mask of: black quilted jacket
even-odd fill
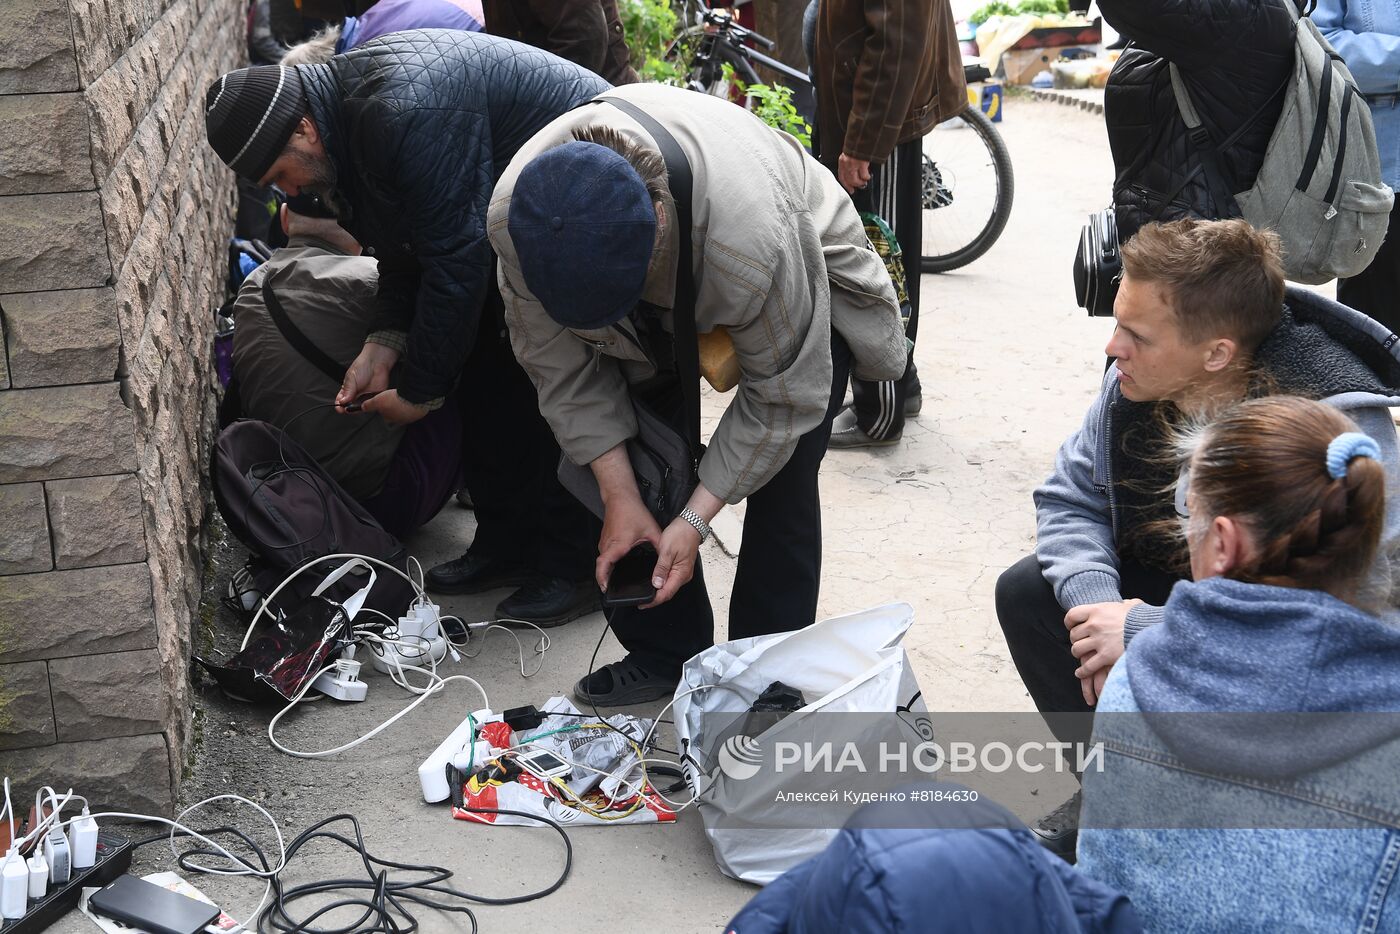
[[[1105,114],[1116,173],[1113,193],[1120,238],[1125,241],[1144,223],[1190,216],[1215,218],[1231,215],[1213,199],[1202,173],[1179,187],[1197,166],[1197,159],[1173,95],[1167,62],[1176,62],[1210,139],[1218,146],[1255,114],[1259,113],[1237,142],[1222,153],[1222,163],[1234,177],[1224,180],[1231,193],[1246,190],[1253,185],[1282,106],[1284,93],[1276,93],[1291,75],[1293,64],[1293,27],[1285,4],[1294,0],[1099,0],[1104,19],[1131,42],[1110,75],[1105,94]],[[1163,202],[1181,187],[1168,205]]]
[[[521,145],[553,118],[611,87],[598,76],[551,54],[509,40],[456,30],[417,30],[387,35],[332,59],[327,65],[300,66],[309,106],[338,172],[337,191],[349,213],[341,222],[380,262],[380,301],[386,315],[381,324],[409,330],[407,354],[397,388],[403,399],[420,404],[449,394],[477,333],[480,311],[494,272],[492,251],[486,235],[487,208],[494,183]]]

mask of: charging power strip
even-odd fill
[[[114,833],[99,830],[96,849],[96,861],[92,867],[74,870],[67,884],[52,886],[43,898],[28,901],[26,914],[22,918],[0,921],[0,934],[31,934],[45,930],[79,905],[83,887],[102,887],[128,870],[132,857],[132,848],[129,839]]]

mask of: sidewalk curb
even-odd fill
[[[1029,88],[1031,92],[1036,98],[1079,108],[1103,116],[1104,108],[1102,101],[1078,96],[1071,92],[1058,89]]]

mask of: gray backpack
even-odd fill
[[[1312,285],[1361,273],[1372,260],[1385,236],[1395,194],[1381,180],[1380,162],[1371,115],[1346,65],[1306,15],[1300,17],[1291,0],[1286,4],[1296,18],[1294,74],[1285,82],[1283,107],[1255,182],[1248,191],[1229,193],[1217,156],[1234,138],[1217,148],[1210,142],[1175,64],[1169,67],[1175,97],[1217,204],[1261,228],[1272,228],[1282,239],[1287,278]]]

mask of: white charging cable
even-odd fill
[[[439,692],[451,681],[466,681],[476,688],[483,698],[483,707],[489,709],[489,700],[483,687],[474,679],[465,675],[454,675],[444,678],[429,670],[409,665],[400,665],[400,671],[409,670],[428,675],[431,680],[427,688],[422,690],[420,695],[402,710],[369,732],[352,741],[328,750],[310,752],[290,749],[277,741],[274,734],[276,726],[284,716],[296,706],[310,689],[315,678],[308,679],[296,696],[270,720],[267,732],[270,743],[281,752],[299,758],[326,758],[354,748],[372,738],[415,709],[430,697]],[[317,678],[322,673],[334,669],[333,664],[317,673]]]
[[[338,553],[311,559],[296,569],[264,598],[249,625],[240,646],[240,651],[246,647],[258,623],[274,599],[285,587],[302,574],[325,562],[336,560],[348,560],[357,559],[374,564],[402,577],[413,589],[416,595],[413,605],[419,605],[428,601],[426,591],[406,573],[394,565],[369,556],[350,553]]]

